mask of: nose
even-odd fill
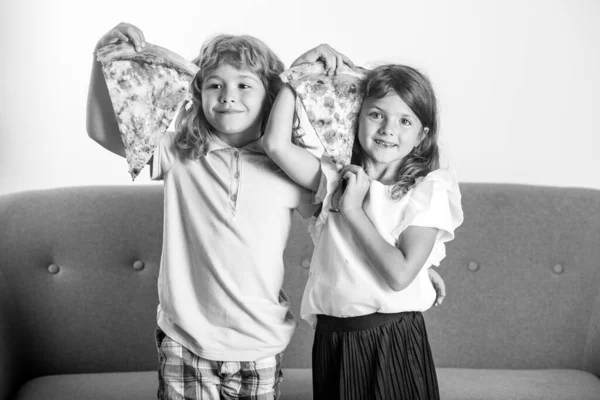
[[[225,87],[226,88],[223,88],[221,92],[219,101],[224,104],[229,103],[234,103],[235,101],[235,95],[234,91]]]
[[[395,132],[395,128],[392,122],[388,120],[381,124],[379,131],[382,135],[389,136],[393,135]]]

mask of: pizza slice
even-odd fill
[[[345,65],[339,74],[326,76],[323,63],[316,62],[298,65],[283,72],[280,76],[282,81],[291,85],[300,99],[305,110],[307,118],[319,139],[325,152],[331,157],[338,167],[349,164],[352,156],[352,149],[357,128],[359,114],[364,94],[363,85],[368,70],[360,67],[351,68]]]
[[[197,66],[179,55],[161,47],[149,43],[138,53],[130,43],[120,43],[106,46],[96,51],[97,58],[102,64],[102,69],[125,148],[127,162],[132,179],[135,180],[152,155],[162,136],[166,132],[177,112],[181,102],[189,96],[189,85],[198,70]]]

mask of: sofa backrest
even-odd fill
[[[12,194],[0,198],[0,269],[10,293],[8,297],[13,302],[12,341],[19,350],[14,356],[25,365],[29,377],[49,374],[137,370],[152,370],[157,368],[154,334],[157,300],[157,281],[162,239],[162,186],[106,187],[101,186],[45,190]],[[144,263],[141,269],[133,268],[136,260]]]
[[[156,284],[160,261],[163,210],[162,185],[132,185],[63,188],[10,194],[0,197],[0,324],[0,350],[7,348],[6,343],[14,344],[1,358],[11,357],[26,367],[28,377],[48,374],[156,369],[156,353],[153,341],[157,301]],[[578,368],[600,375],[600,191],[589,189],[572,189],[519,185],[465,183],[461,185],[465,222],[456,232],[456,239],[447,246],[447,256],[439,271],[446,281],[448,295],[442,306],[424,313],[436,364],[441,367],[539,368]],[[286,274],[284,288],[291,299],[294,315],[299,316],[299,306],[313,247],[306,231],[307,222],[295,215],[290,241],[285,253]],[[292,342],[284,356],[284,367],[309,367],[313,330],[301,320]]]
[[[572,368],[586,370],[600,376],[600,190],[501,184],[461,184],[465,224],[457,230],[455,240],[447,245],[447,258],[442,263],[440,271],[448,285],[448,296],[442,306],[425,314],[437,366],[500,368]]]

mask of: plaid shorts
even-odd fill
[[[167,336],[158,326],[155,333],[159,364],[158,371],[159,381],[158,400],[217,400],[221,399],[276,400],[281,396],[279,388],[283,377],[281,367],[282,353],[256,361],[235,362],[231,361],[214,361],[201,358]]]

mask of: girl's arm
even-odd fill
[[[86,128],[88,136],[110,151],[121,156],[125,157],[125,148],[120,136],[120,132],[111,101],[106,83],[103,76],[101,63],[97,61],[95,54],[92,69],[88,94],[86,117]],[[131,41],[137,51],[146,44],[142,31],[130,24],[124,23],[120,23],[104,35],[97,43],[95,50],[112,43]]]
[[[350,226],[354,236],[370,265],[380,272],[392,290],[397,291],[405,289],[415,278],[427,259],[434,245],[438,230],[434,228],[410,226],[400,235],[396,248],[383,239],[370,220],[362,210],[357,209],[352,211],[341,211]]]
[[[316,192],[320,181],[320,162],[318,158],[305,149],[295,145],[291,142],[292,134],[292,129],[295,106],[295,94],[289,85],[285,84],[281,89],[273,105],[263,138],[263,144],[266,152],[273,161],[278,164],[283,171],[293,180],[302,186]]]
[[[340,212],[347,222],[359,246],[363,252],[370,265],[382,275],[392,290],[397,291],[405,289],[414,279],[425,263],[434,245],[438,229],[425,227],[409,226],[400,236],[395,247],[384,240],[363,210],[362,205],[370,184],[370,180],[362,168],[355,166],[349,166],[344,169],[344,178],[348,180],[348,184],[340,201]]]

